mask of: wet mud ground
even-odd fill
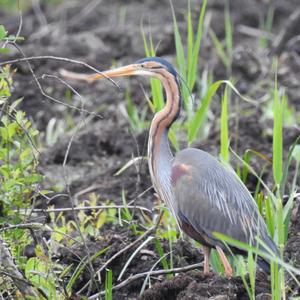
[[[44,74],[59,76],[59,68],[83,72],[90,72],[85,67],[52,59],[30,60],[33,70],[48,95],[68,105],[76,105],[79,111],[52,101],[42,95],[26,63],[13,64],[17,69],[14,79],[13,93],[15,98],[24,97],[21,106],[41,132],[41,137],[45,139],[47,126],[53,117],[67,128],[70,118],[77,127],[76,132],[65,129],[54,144],[42,146],[40,158],[40,170],[45,176],[44,188],[56,188],[58,196],[47,202],[41,198],[37,207],[70,207],[69,196],[59,195],[66,192],[66,183],[78,202],[86,199],[91,192],[99,195],[98,205],[103,204],[108,198],[117,204],[122,204],[121,194],[124,189],[128,200],[150,209],[158,203],[152,189],[141,197],[136,197],[151,186],[146,161],[137,168],[131,167],[118,177],[113,175],[134,156],[146,155],[147,129],[137,133],[132,131],[128,121],[122,112],[124,106],[125,90],[130,85],[132,99],[141,110],[146,104],[143,88],[149,92],[149,81],[136,78],[116,80],[121,89],[119,90],[106,80],[91,85],[75,82],[70,83],[82,97],[68,92],[69,88],[55,77],[40,78]],[[111,67],[112,63],[123,66],[145,56],[141,34],[141,21],[147,34],[151,33],[155,43],[159,43],[156,53],[174,63],[175,57],[171,9],[168,1],[138,1],[64,1],[56,6],[42,5],[38,11],[36,7],[23,11],[23,24],[21,34],[26,40],[20,44],[26,57],[43,55],[64,57],[83,61],[102,70]],[[298,0],[291,1],[273,1],[274,11],[274,24],[268,47],[262,50],[258,46],[258,37],[243,33],[243,26],[259,28],[261,18],[265,17],[269,8],[268,1],[237,0],[230,8],[234,31],[234,49],[232,67],[232,77],[238,79],[236,85],[240,92],[258,100],[264,96],[269,83],[273,82],[272,64],[275,52],[279,56],[278,71],[279,85],[285,88],[293,110],[300,110],[300,42],[295,37],[299,36],[299,25],[291,28],[286,42],[278,46],[278,37],[288,22],[290,16],[299,6]],[[241,278],[228,279],[217,274],[204,275],[200,269],[180,274],[170,279],[160,276],[151,278],[152,286],[139,296],[143,280],[137,280],[114,292],[114,299],[249,299]],[[264,116],[264,110],[259,106],[254,106],[241,101],[236,113],[240,114],[238,130],[234,118],[230,119],[230,138],[238,154],[244,153],[245,149],[251,148],[271,159],[272,139],[272,122]],[[116,253],[137,238],[127,227],[107,224],[101,230],[101,239],[90,238],[86,242],[92,255],[104,247],[110,246],[109,250],[102,256],[94,261],[94,268],[98,268]],[[199,71],[213,70],[214,80],[228,78],[225,67],[220,60],[208,35],[206,35],[201,46],[199,65]],[[296,199],[292,217],[289,238],[285,251],[285,259],[300,268],[300,199]],[[186,238],[178,240],[173,247],[174,266],[180,267],[203,261],[202,253]],[[220,103],[217,99],[211,105],[211,124],[208,136],[193,145],[218,156]],[[134,258],[124,276],[149,271],[159,258],[152,244],[148,244],[146,252],[141,252]],[[210,16],[210,25],[219,38],[224,38],[224,1],[211,0],[207,12]],[[85,257],[86,251],[83,246],[69,250],[62,247],[56,255],[61,264],[78,263],[78,257]],[[268,277],[258,271],[256,283],[256,299],[271,299]],[[286,153],[299,134],[299,123],[284,127],[284,149]],[[0,11],[1,21],[11,33],[16,33],[20,18]],[[113,270],[114,281],[134,249],[130,249],[108,266]],[[180,28],[184,30],[187,4],[183,1],[173,1]],[[78,290],[90,279],[90,274],[84,271],[73,290]],[[263,176],[266,183],[272,185],[272,166],[267,164]],[[199,1],[191,1],[194,21],[198,15],[200,7]],[[250,191],[254,190],[257,182],[254,176],[249,176],[247,184]],[[257,157],[250,162],[257,171],[265,163]],[[15,48],[6,59],[23,57]],[[299,295],[299,291],[291,282],[289,295]],[[80,111],[83,102],[85,111],[94,112],[102,117]],[[71,138],[72,141],[64,168],[64,160]],[[165,239],[162,244],[168,253],[168,243]],[[148,110],[147,119],[151,120],[152,114]],[[63,175],[67,169],[67,179]],[[156,270],[163,267],[158,264]]]

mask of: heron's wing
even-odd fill
[[[269,240],[265,224],[259,213],[257,206],[248,190],[233,171],[227,168],[210,155],[202,151],[182,151],[175,158],[172,169],[172,175],[173,191],[178,212],[178,217],[183,224],[188,230],[192,228],[201,234],[204,232],[209,239],[208,243],[215,243],[213,232],[219,232],[240,241],[255,244],[256,236],[259,235],[260,239],[268,241]],[[178,171],[179,166],[181,166],[181,171]]]

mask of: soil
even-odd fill
[[[146,160],[136,167],[130,167],[119,176],[115,176],[116,172],[133,157],[146,155],[148,130],[144,129],[139,133],[132,130],[127,119],[122,112],[125,104],[125,91],[130,83],[131,97],[140,110],[147,105],[139,99],[145,99],[144,90],[149,91],[149,82],[136,78],[123,78],[117,81],[119,90],[106,80],[91,85],[75,82],[70,83],[81,96],[69,92],[69,88],[55,77],[41,78],[43,74],[58,76],[60,68],[88,73],[87,69],[80,65],[49,59],[29,61],[46,94],[62,103],[52,101],[41,93],[26,63],[17,63],[12,66],[18,69],[14,77],[13,98],[25,97],[20,107],[27,113],[41,133],[41,138],[45,142],[47,126],[51,120],[61,121],[67,129],[75,125],[75,130],[63,130],[54,145],[45,145],[40,152],[40,170],[46,176],[42,187],[57,191],[49,201],[40,198],[36,207],[70,207],[70,197],[65,195],[68,191],[80,203],[92,193],[99,195],[98,204],[105,204],[108,198],[116,204],[122,204],[122,190],[126,191],[126,197],[129,202],[152,209],[158,203],[152,189],[139,198],[141,193],[151,186]],[[112,63],[123,66],[145,56],[141,34],[141,21],[146,34],[151,34],[154,42],[158,44],[157,54],[175,63],[175,49],[173,35],[172,17],[169,0],[127,1],[116,0],[108,1],[63,1],[58,5],[43,4],[39,7],[28,7],[23,13],[23,24],[21,34],[25,39],[20,46],[26,57],[43,55],[64,57],[83,61],[102,70],[111,67]],[[274,1],[236,0],[230,8],[233,25],[233,50],[232,77],[237,80],[236,85],[240,92],[254,99],[262,99],[274,80],[272,70],[274,53],[278,54],[278,85],[285,89],[292,110],[300,111],[300,61],[299,26],[291,27],[288,40],[281,48],[276,47],[280,33],[284,31],[291,15],[299,6],[298,0]],[[151,278],[152,286],[139,296],[143,280],[137,280],[114,292],[114,299],[171,299],[248,299],[247,293],[240,278],[228,279],[217,274],[204,275],[200,268],[171,278],[160,276]],[[240,114],[239,123],[234,116],[230,120],[231,145],[240,156],[247,149],[252,149],[263,154],[268,160],[255,156],[251,160],[251,164],[258,173],[265,164],[263,178],[269,186],[273,185],[271,160],[272,146],[272,123],[265,114],[262,105],[254,106],[241,101],[233,109],[233,116]],[[101,237],[88,239],[86,243],[91,255],[106,247],[110,246],[108,251],[94,261],[93,265],[96,270],[115,254],[137,238],[130,228],[106,224],[101,229]],[[285,259],[300,269],[300,199],[298,196],[292,213],[288,242],[285,249]],[[215,80],[228,78],[227,71],[218,56],[207,33],[201,46],[199,65],[200,74],[206,70],[212,70]],[[199,142],[193,145],[217,156],[220,130],[218,119],[220,112],[220,103],[217,98],[212,104],[209,133]],[[179,267],[203,261],[202,253],[186,237],[174,243],[173,248],[174,266]],[[149,271],[159,259],[153,243],[149,243],[132,261],[124,276]],[[265,49],[259,48],[257,35],[245,34],[245,28],[259,29],[271,6],[275,9],[272,33]],[[224,1],[209,0],[207,14],[211,16],[210,25],[220,39],[224,39]],[[86,247],[76,245],[71,249],[59,247],[56,257],[61,264],[78,264],[79,258],[86,257]],[[256,283],[256,299],[271,299],[269,279],[262,273],[258,271]],[[284,155],[300,133],[299,124],[291,124],[284,127]],[[11,34],[18,32],[19,17],[0,10],[1,22]],[[114,284],[124,264],[135,249],[131,249],[107,266],[113,270]],[[185,16],[187,5],[184,1],[175,0],[173,3],[180,29],[185,30]],[[90,273],[86,271],[81,274],[74,287],[74,294],[90,279]],[[195,25],[200,8],[200,1],[190,1]],[[254,176],[249,175],[247,185],[250,191],[254,191],[257,182]],[[289,294],[294,296],[300,294],[293,282],[289,281]],[[6,60],[22,57],[17,49],[12,49]],[[165,253],[170,251],[167,240],[161,240]],[[295,168],[292,164],[288,178],[293,178]],[[151,120],[152,114],[148,111],[146,120]],[[77,111],[67,106],[76,105]],[[160,262],[155,269],[162,269]],[[232,164],[238,163],[232,158]],[[92,115],[85,111],[97,113]]]

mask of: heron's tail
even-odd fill
[[[261,257],[258,257],[258,258],[257,262],[260,267],[265,273],[269,275],[270,273],[270,263],[268,261]]]

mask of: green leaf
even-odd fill
[[[27,148],[21,152],[20,156],[20,160],[22,161],[28,157],[31,153],[31,149],[29,148]]]
[[[20,111],[17,111],[15,116],[17,123],[22,124],[25,117],[25,113],[24,112],[19,110]]]
[[[9,109],[9,113],[12,113],[21,102],[22,102],[23,98],[22,96],[21,98],[20,98],[16,100],[10,105]]]
[[[8,148],[1,148],[0,151],[0,160],[2,160],[6,158],[8,153]]]
[[[7,168],[5,164],[4,166],[0,167],[0,174],[2,174],[2,176],[6,179],[10,177],[9,175],[10,175],[8,168]]]
[[[35,129],[34,129],[30,131],[30,135],[33,137],[39,134],[39,130]]]
[[[32,184],[32,183],[36,183],[42,180],[43,178],[43,176],[39,174],[32,174],[25,177],[25,183]]]
[[[0,25],[0,40],[4,39],[7,35],[7,31],[6,31],[4,26],[2,25]]]
[[[0,127],[0,134],[2,138],[5,142],[8,140],[9,135],[7,129],[3,127]]]
[[[8,54],[10,50],[7,48],[0,48],[0,54]]]
[[[19,126],[14,122],[14,123],[9,124],[7,128],[7,131],[9,140],[11,140],[14,135],[15,135],[17,127]]]

